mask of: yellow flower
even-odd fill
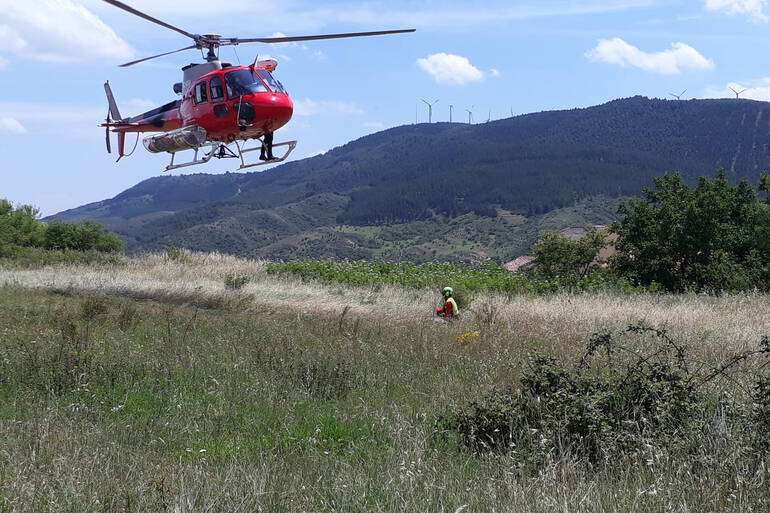
[[[481,335],[479,331],[473,331],[471,332],[467,332],[461,335],[456,338],[457,343],[463,345],[470,343],[472,341],[479,339]]]

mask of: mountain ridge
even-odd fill
[[[256,257],[286,257],[303,244],[316,244],[323,256],[361,258],[401,258],[404,248],[395,253],[380,250],[388,245],[364,236],[394,225],[406,233],[420,227],[428,235],[446,220],[462,219],[490,234],[501,212],[525,217],[535,227],[550,213],[583,204],[582,213],[564,223],[605,223],[613,220],[606,207],[617,204],[617,199],[637,194],[656,176],[676,169],[689,181],[724,167],[731,178],[755,180],[770,164],[767,141],[770,137],[769,103],[746,100],[706,100],[672,101],[632,97],[589,108],[534,113],[478,125],[441,123],[400,126],[360,138],[321,155],[282,165],[262,173],[201,174],[150,178],[112,198],[59,213],[51,218],[66,220],[94,219],[125,238],[130,251],[156,250],[169,245],[221,251]],[[463,258],[509,258],[526,251],[536,237],[531,228],[515,227],[510,233],[466,246],[465,241],[437,241],[437,255],[451,255],[454,247]],[[434,258],[430,251],[406,257],[419,260]]]

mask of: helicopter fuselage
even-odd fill
[[[181,99],[123,121],[122,126],[114,126],[115,132],[168,132],[184,127],[201,127],[206,131],[207,140],[229,144],[234,141],[259,138],[284,126],[291,120],[293,113],[293,103],[288,93],[269,71],[270,67],[275,70],[275,65],[260,65],[250,66],[224,66],[184,82],[181,93]]]

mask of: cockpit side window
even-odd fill
[[[220,76],[216,76],[211,79],[210,85],[211,93],[211,97],[212,101],[218,101],[224,98],[224,94],[222,80]]]
[[[197,83],[194,89],[194,100],[196,104],[204,103],[208,101],[207,86],[206,80],[201,82]]]

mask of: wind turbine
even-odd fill
[[[744,88],[743,90],[739,91],[732,87],[728,88],[736,95],[736,99],[740,99],[740,95],[747,91],[749,89]]]
[[[491,122],[492,112],[492,111],[490,108],[489,111],[487,123]]]
[[[470,109],[466,109],[466,111],[468,114],[468,124],[472,124],[473,117],[473,113]],[[474,107],[472,106],[471,106],[471,109]]]
[[[454,105],[451,105],[450,103],[449,110],[449,122],[452,123],[453,121],[453,113]]]
[[[687,89],[686,89],[679,94],[671,93],[668,95],[677,99],[677,100],[681,100],[681,99],[687,91]]]
[[[431,103],[424,99],[422,99],[422,102],[426,104],[428,106],[429,114],[429,123],[432,123],[432,110],[433,106],[437,104],[439,101],[438,99]]]

